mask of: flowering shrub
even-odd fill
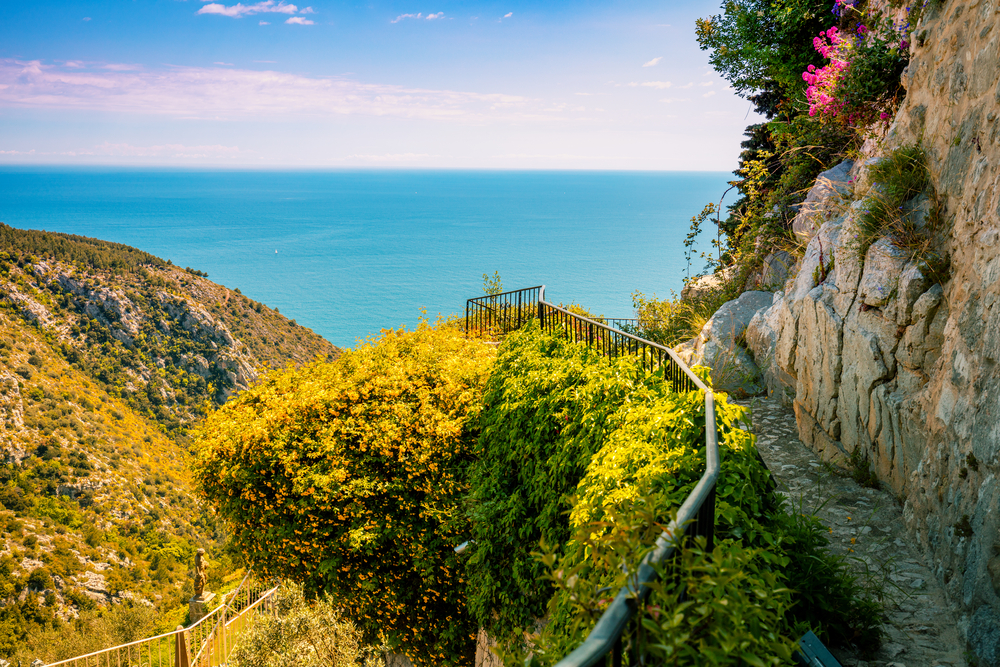
[[[259,574],[284,578],[303,585],[307,595],[329,593],[360,632],[362,644],[374,645],[386,641],[392,651],[405,653],[415,665],[470,664],[476,627],[466,609],[462,565],[453,548],[467,538],[471,527],[459,504],[467,491],[467,471],[476,437],[482,392],[496,355],[494,346],[467,339],[455,328],[422,323],[416,332],[388,331],[379,339],[345,353],[334,363],[316,363],[278,373],[242,393],[209,416],[197,438],[194,476],[203,494],[230,527],[234,543]]]
[[[830,62],[819,69],[811,64],[801,75],[808,85],[806,92],[810,116],[818,116],[823,120],[844,124],[862,131],[878,123],[887,124],[901,100],[902,90],[900,76],[908,60],[910,22],[898,26],[880,16],[861,13],[850,0],[836,0],[833,12],[846,23],[855,25],[849,32],[833,27],[820,33],[813,41],[814,49]]]
[[[830,60],[829,64],[820,69],[811,64],[801,76],[809,85],[806,91],[806,97],[810,104],[809,115],[825,114],[835,118],[843,108],[844,102],[836,97],[837,90],[850,62],[852,40],[843,38],[835,26],[821,33],[813,41],[816,51]]]

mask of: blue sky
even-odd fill
[[[263,1],[107,0],[5,4],[0,25],[0,164],[109,164],[256,167],[353,167],[726,170],[735,168],[743,128],[755,119],[748,102],[737,97],[709,67],[694,38],[694,19],[718,11],[719,2],[476,2],[417,0],[363,3]]]

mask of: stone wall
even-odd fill
[[[932,4],[915,33],[911,62],[903,77],[908,95],[884,141],[867,146],[869,158],[831,171],[831,178],[848,177],[849,188],[818,184],[808,220],[796,221],[796,231],[809,241],[792,279],[752,320],[745,336],[769,387],[794,408],[801,438],[829,460],[864,459],[902,502],[908,528],[926,550],[963,619],[961,628],[983,666],[1000,666],[1000,367],[1000,173],[1000,1]],[[860,258],[854,228],[867,180],[866,168],[882,151],[921,140],[929,156],[931,176],[941,207],[944,231],[935,242],[951,259],[950,274],[943,284],[934,284],[920,272],[918,259],[881,239]],[[913,202],[913,216],[927,216],[929,199]]]

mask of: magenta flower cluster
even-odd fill
[[[850,63],[849,57],[853,41],[842,36],[836,27],[832,27],[813,39],[814,48],[831,62],[819,69],[812,65],[801,75],[808,85],[806,94],[809,105],[809,116],[824,114],[835,117],[844,108],[844,102],[836,98],[836,90]]]

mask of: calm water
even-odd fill
[[[691,218],[709,201],[717,201],[730,174],[697,172],[324,171],[238,172],[123,169],[0,168],[0,220],[14,227],[74,233],[129,244],[181,265],[207,271],[212,279],[276,308],[340,346],[347,346],[381,328],[414,324],[422,307],[430,314],[461,312],[466,298],[482,294],[482,273],[500,272],[505,290],[546,283],[549,301],[578,302],[606,316],[632,316],[631,293],[636,290],[663,295],[680,288],[685,269],[682,244]]]

